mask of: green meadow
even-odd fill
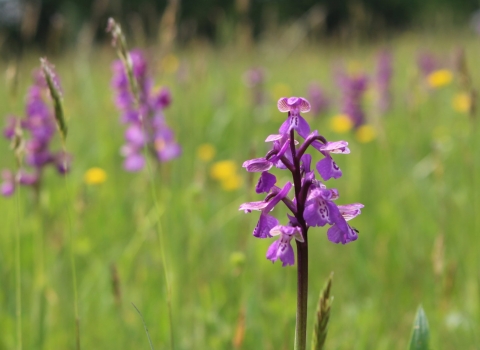
[[[73,156],[72,170],[65,180],[50,167],[45,173],[44,185],[37,201],[29,187],[21,187],[12,198],[0,198],[0,349],[17,349],[15,259],[16,235],[20,235],[21,295],[21,325],[23,349],[73,349],[75,345],[74,297],[70,249],[74,248],[82,349],[150,349],[141,318],[131,303],[141,311],[155,349],[170,349],[173,336],[175,349],[291,349],[294,341],[296,298],[296,269],[266,260],[265,253],[272,240],[251,237],[259,214],[237,211],[242,202],[264,199],[254,189],[259,174],[248,174],[241,166],[244,160],[264,156],[269,147],[263,142],[268,134],[276,133],[286,115],[277,111],[276,100],[284,94],[306,97],[308,85],[317,80],[333,100],[329,113],[317,118],[304,114],[311,126],[330,140],[347,140],[352,154],[334,157],[345,175],[325,184],[340,191],[339,204],[359,202],[366,206],[352,224],[360,231],[358,241],[338,246],[328,241],[325,228],[309,229],[309,338],[311,334],[318,295],[333,270],[333,300],[326,349],[407,349],[416,308],[422,304],[430,323],[431,349],[479,349],[480,340],[480,113],[473,117],[452,108],[452,100],[461,90],[450,60],[457,46],[464,47],[474,86],[480,87],[480,41],[470,33],[409,33],[376,43],[356,41],[350,43],[264,40],[254,46],[229,45],[218,47],[199,42],[173,51],[179,69],[166,69],[156,46],[147,48],[156,85],[170,87],[174,100],[165,115],[184,151],[180,158],[159,165],[151,158],[149,167],[138,173],[124,172],[120,152],[125,128],[114,105],[110,82],[115,50],[106,43],[90,50],[76,49],[47,57],[56,67],[62,83],[68,127],[67,148]],[[340,92],[333,73],[339,64],[372,75],[378,50],[386,47],[393,53],[392,109],[381,117],[374,109],[374,92],[368,91],[363,102],[367,118],[377,133],[370,143],[360,143],[353,132],[338,134],[330,129],[330,119],[340,112]],[[13,66],[0,62],[0,116],[24,114],[24,97],[42,52],[28,52],[20,62],[17,88],[9,78]],[[442,58],[455,77],[449,85],[431,90],[417,74],[416,55],[423,48]],[[266,70],[265,88],[267,99],[263,106],[254,107],[242,76],[253,65]],[[226,190],[211,175],[211,165],[224,160],[233,161],[242,180],[238,189]],[[7,140],[1,138],[0,168],[15,168],[15,160]],[[99,167],[107,173],[106,182],[95,185],[84,183],[84,173],[92,167]],[[198,147],[210,143],[216,151],[208,162],[199,158]],[[289,180],[286,172],[276,171],[280,185]],[[274,213],[285,224],[285,210],[277,207]],[[58,135],[54,148],[62,147]]]

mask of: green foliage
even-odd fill
[[[415,55],[419,49],[429,49],[446,58],[457,45],[464,45],[476,87],[480,81],[480,67],[474,64],[480,56],[479,40],[460,31],[440,36],[409,33],[388,42],[394,54],[393,109],[382,118],[373,114],[373,91],[366,95],[365,109],[378,134],[373,143],[359,144],[354,133],[336,134],[330,128],[330,117],[337,113],[339,96],[333,71],[340,61],[372,72],[378,46],[368,45],[341,46],[337,44],[297,45],[290,56],[276,41],[254,49],[239,47],[217,50],[201,45],[174,52],[180,63],[179,72],[160,71],[163,60],[154,66],[155,83],[172,87],[173,104],[165,113],[183,148],[182,158],[154,168],[160,211],[155,209],[146,172],[125,173],[119,152],[125,130],[112,103],[110,62],[117,57],[110,45],[93,50],[90,58],[73,51],[51,59],[62,81],[64,113],[69,117],[68,151],[74,155],[70,177],[78,287],[82,349],[132,349],[149,348],[142,322],[131,302],[141,310],[155,349],[169,349],[167,295],[156,225],[161,220],[172,291],[172,307],[177,350],[202,349],[230,349],[238,331],[238,349],[289,350],[294,338],[296,281],[295,268],[282,268],[264,258],[271,239],[257,240],[251,234],[259,214],[238,212],[240,202],[264,199],[253,190],[258,174],[251,176],[241,168],[242,161],[266,154],[265,136],[276,132],[284,117],[276,108],[279,86],[289,95],[306,96],[308,84],[314,79],[322,83],[335,102],[329,114],[316,120],[306,113],[313,128],[317,129],[330,140],[347,140],[352,154],[335,157],[345,176],[325,184],[339,189],[339,204],[362,202],[366,208],[352,223],[360,231],[358,240],[345,246],[330,244],[323,228],[309,230],[310,288],[309,310],[315,310],[325,277],[334,269],[336,302],[328,329],[328,348],[341,350],[362,349],[389,350],[406,349],[413,315],[407,311],[421,300],[427,310],[432,331],[431,349],[473,349],[477,346],[480,321],[478,258],[480,218],[479,120],[453,110],[451,103],[458,90],[455,83],[437,90],[428,89],[415,75]],[[21,228],[22,301],[24,349],[72,349],[74,340],[71,275],[69,263],[65,192],[53,168],[44,173],[45,186],[36,207],[33,194],[23,186],[20,196],[22,217]],[[0,232],[0,349],[15,349],[15,325],[14,232],[16,225],[14,200],[0,198],[1,227]],[[17,100],[11,99],[4,79],[0,79],[0,116],[24,113],[24,96],[31,81],[30,71],[38,65],[38,53],[31,53],[22,61]],[[249,101],[251,91],[243,84],[242,75],[250,66],[263,66],[267,71],[267,105],[254,109]],[[238,190],[226,191],[208,173],[213,162],[233,159],[244,182]],[[107,171],[107,182],[96,186],[84,184],[84,172],[95,165]],[[0,169],[16,167],[7,139],[0,139]],[[202,162],[197,156],[198,145],[210,142],[218,152],[210,162]],[[275,173],[282,184],[288,179],[279,171]],[[0,63],[0,71],[5,73],[7,66]],[[151,49],[153,61],[158,51]]]
[[[411,337],[409,350],[429,350],[430,333],[429,328],[428,321],[425,313],[421,305],[418,308],[413,325]]]

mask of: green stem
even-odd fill
[[[166,287],[166,296],[168,315],[170,330],[170,349],[173,350],[175,349],[174,340],[174,334],[173,315],[172,310],[171,289],[166,258],[164,247],[164,242],[163,231],[160,216],[162,215],[161,212],[157,195],[155,183],[155,179],[151,164],[147,153],[147,149],[145,146],[144,150],[144,154],[146,161],[147,170],[149,174],[150,180],[150,186],[153,199],[156,211],[158,215],[157,222],[157,231],[161,254],[164,275]],[[145,132],[145,126],[144,129]]]
[[[46,284],[45,261],[45,239],[44,235],[46,231],[43,220],[44,216],[39,198],[40,194],[39,190],[40,186],[36,186],[39,187],[35,189],[36,197],[37,216],[39,220],[40,224],[39,223],[40,228],[35,235],[36,242],[37,258],[38,261],[37,266],[37,287],[39,291],[38,329],[37,348],[39,349],[43,349],[43,345],[45,328],[45,315],[46,309],[45,288]]]
[[[296,241],[297,247],[297,308],[296,319],[295,342],[294,350],[305,350],[306,348],[307,315],[308,285],[308,245],[306,232],[304,232],[304,242],[300,242]]]
[[[171,290],[167,264],[164,247],[164,240],[162,227],[160,217],[161,215],[160,208],[155,185],[155,178],[149,158],[147,147],[143,147],[143,151],[146,162],[147,169],[150,179],[150,186],[155,207],[158,214],[157,223],[157,230],[160,247],[166,287],[166,294],[168,315],[170,330],[170,346],[171,350],[174,350],[174,333],[173,318],[171,296]],[[132,95],[134,96],[136,108],[138,108],[141,104],[137,79],[134,77],[132,63],[129,54],[126,41],[119,25],[118,25],[112,20],[113,26],[111,29],[114,40],[118,40],[117,44],[117,53],[123,64],[126,71]],[[148,135],[148,131],[145,125],[144,116],[140,114],[139,117],[145,135]]]
[[[78,302],[77,279],[76,273],[75,254],[75,240],[73,235],[72,220],[71,201],[70,189],[69,184],[67,178],[67,174],[64,175],[67,202],[68,218],[69,239],[70,243],[70,262],[72,274],[72,279],[74,298],[74,315],[75,333],[76,349],[79,350],[81,349],[80,342],[80,326],[79,309]],[[64,137],[63,139],[63,149],[66,154],[66,145]],[[65,162],[65,169],[67,169],[68,164]]]
[[[20,223],[21,217],[20,210],[19,188],[17,188],[17,194],[15,195],[16,207],[17,218],[16,223],[15,246],[15,269],[16,291],[16,325],[17,345],[17,349],[22,350],[22,310],[21,287],[21,264],[20,253],[21,249],[20,232]]]

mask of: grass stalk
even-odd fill
[[[67,208],[70,254],[70,262],[72,274],[72,279],[74,299],[74,313],[75,335],[76,350],[81,350],[80,335],[80,322],[78,300],[78,294],[76,270],[75,257],[75,241],[73,233],[71,199],[72,199],[70,187],[66,174],[69,169],[66,141],[67,133],[67,128],[64,111],[63,112],[62,96],[59,88],[55,81],[55,78],[53,68],[45,58],[40,59],[43,72],[54,104],[55,118],[56,122],[61,138],[62,146],[64,154],[63,165],[65,173],[64,177],[65,195],[66,196]]]
[[[142,320],[147,337],[149,342],[150,348],[152,350],[154,350],[153,344],[150,337],[149,332],[144,319],[140,311],[133,302],[132,304],[133,306],[136,310],[140,316]]]
[[[43,213],[41,209],[41,205],[39,201],[37,201],[37,211],[38,217],[41,223],[40,226],[41,229],[35,235],[36,242],[35,244],[37,252],[36,251],[37,259],[37,273],[37,280],[36,287],[38,287],[39,293],[38,327],[38,332],[37,341],[36,345],[39,350],[43,348],[45,325],[46,300],[45,293],[46,282],[45,263],[45,248],[43,218]]]
[[[149,177],[150,187],[155,208],[158,214],[156,229],[157,232],[165,280],[166,290],[166,296],[170,333],[170,346],[171,350],[175,349],[174,335],[173,318],[171,292],[168,269],[164,247],[164,242],[163,231],[160,217],[161,213],[155,184],[155,179],[152,167],[149,158],[147,147],[143,147],[143,151],[146,163],[147,171]],[[119,25],[110,17],[108,25],[107,31],[112,33],[113,43],[117,50],[117,53],[123,64],[127,75],[131,92],[134,97],[136,106],[139,106],[140,96],[139,98],[138,84],[134,76],[133,71],[132,62],[128,50],[125,38]],[[144,122],[144,116],[140,114],[139,118],[141,122],[143,131],[145,134],[149,134]]]
[[[64,180],[67,204],[68,216],[69,244],[71,272],[72,272],[72,280],[74,299],[74,313],[75,335],[75,346],[77,350],[81,350],[80,335],[80,322],[79,311],[78,298],[77,277],[76,273],[75,252],[75,240],[73,235],[72,214],[70,202],[71,197],[69,184],[66,174]],[[65,143],[64,144],[64,150],[66,150]]]
[[[17,219],[16,221],[15,244],[15,278],[16,310],[16,326],[17,348],[18,350],[22,350],[22,308],[21,285],[21,248],[20,229],[21,211],[20,198],[20,193],[18,187],[16,196],[15,194],[16,210]]]

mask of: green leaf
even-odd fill
[[[425,313],[421,305],[418,308],[413,326],[410,342],[409,350],[429,350],[429,327],[427,318]]]

